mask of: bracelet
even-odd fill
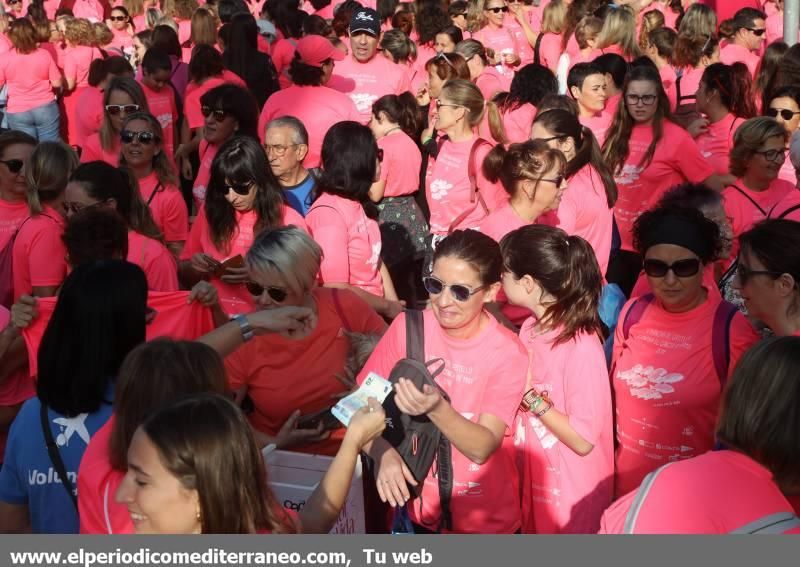
[[[254,336],[254,332],[252,327],[244,314],[237,314],[232,317],[232,321],[238,322],[242,336],[243,342],[247,342],[251,340]]]
[[[434,137],[430,136],[425,138],[422,140],[422,145],[424,146],[426,145],[434,139],[432,138]]]
[[[541,417],[550,410],[553,406],[552,401],[551,403],[548,399],[548,406],[543,409],[535,414],[536,417],[539,418]]]
[[[545,401],[545,398],[540,394],[538,394],[533,400],[530,406],[529,411],[532,413],[536,413],[536,411],[541,404]]]

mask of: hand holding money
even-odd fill
[[[348,427],[352,418],[360,409],[368,407],[368,398],[375,398],[380,405],[392,390],[392,384],[380,376],[371,372],[357,390],[351,394],[343,398],[332,408],[331,413],[342,423]]]
[[[374,397],[369,397],[367,406],[361,408],[356,412],[352,416],[343,442],[352,442],[360,451],[366,443],[367,443],[378,437],[382,433],[385,428],[385,413],[379,402]]]

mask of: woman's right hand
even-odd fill
[[[191,268],[196,272],[200,274],[208,274],[214,272],[220,264],[211,257],[203,253],[195,253],[191,259]]]
[[[343,442],[353,442],[359,451],[363,449],[364,445],[381,435],[386,426],[385,419],[385,411],[377,399],[370,397],[368,400],[368,406],[362,408],[353,414],[347,429]]]
[[[297,422],[301,414],[300,410],[295,410],[289,417],[273,440],[278,449],[286,449],[290,447],[317,442],[327,439],[330,435],[329,431],[324,430],[324,425],[321,421],[316,428],[310,429],[303,429],[297,428]]]
[[[406,307],[405,301],[401,301],[385,300],[385,305],[380,314],[390,320],[392,320],[398,315],[404,311]]]
[[[408,484],[414,486],[418,484],[411,472],[395,448],[389,447],[376,461],[376,469],[375,474],[378,493],[382,501],[394,507],[402,506],[410,499],[411,495],[408,488]]]
[[[306,307],[286,306],[278,308],[256,311],[247,315],[247,320],[253,329],[255,335],[260,335],[273,332],[277,332],[288,338],[297,340],[309,336],[316,326],[317,322],[317,316],[313,309]]]
[[[16,303],[11,307],[11,319],[13,323],[18,329],[22,329],[26,328],[39,316],[36,297],[29,295],[22,295]]]
[[[422,107],[430,105],[431,101],[429,90],[427,84],[418,89],[416,96],[417,104]]]

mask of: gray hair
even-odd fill
[[[293,225],[265,230],[257,236],[246,256],[246,263],[250,270],[268,272],[273,271],[279,273],[285,280],[288,288],[293,292],[299,295],[304,295],[312,289],[317,280],[323,254],[321,247],[304,231]]]
[[[293,116],[284,116],[271,120],[267,125],[266,131],[272,128],[279,128],[283,127],[290,128],[293,132],[293,138],[292,140],[294,144],[301,144],[308,145],[308,132],[301,120]]]

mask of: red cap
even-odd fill
[[[344,59],[345,55],[342,51],[333,46],[331,42],[326,38],[318,35],[307,35],[297,41],[296,47],[296,51],[300,56],[301,61],[305,64],[315,67],[321,67],[324,61],[331,59],[338,61]]]

